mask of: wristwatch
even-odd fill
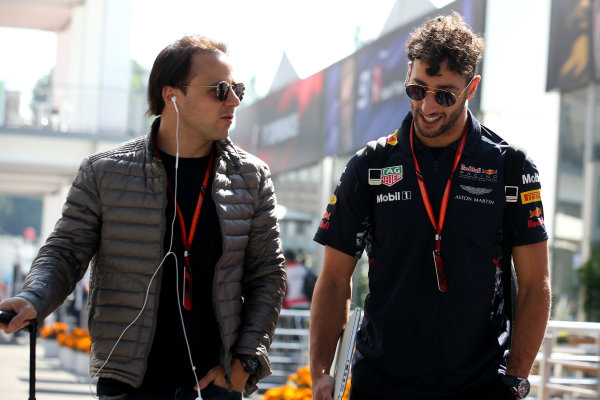
[[[501,379],[502,383],[508,386],[512,390],[514,395],[519,398],[522,399],[526,398],[530,391],[530,382],[526,378],[522,378],[510,375],[504,375]]]
[[[239,355],[234,356],[240,360],[245,372],[252,374],[255,372],[258,366],[258,360],[255,356],[251,356],[243,354],[239,354]]]

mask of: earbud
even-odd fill
[[[176,96],[173,96],[172,95],[171,100],[174,105],[175,110],[178,114],[178,110],[176,102]]]

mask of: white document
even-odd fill
[[[360,308],[355,308],[351,313],[346,326],[338,342],[336,353],[331,370],[333,371],[334,382],[334,400],[341,400],[344,394],[349,374],[355,347],[355,337],[360,325],[362,313]]]

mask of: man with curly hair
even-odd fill
[[[508,154],[517,154],[503,139],[479,123],[468,109],[468,100],[473,97],[482,78],[476,73],[484,47],[483,39],[472,31],[458,13],[431,19],[412,33],[406,42],[409,64],[405,85],[411,109],[398,130],[380,141],[381,147],[366,146],[348,162],[314,239],[325,246],[324,264],[315,289],[311,312],[310,352],[314,400],[331,399],[334,382],[329,373],[338,337],[346,322],[351,296],[351,276],[364,249],[369,257],[369,293],[364,303],[365,315],[356,339],[357,351],[352,372],[351,400],[413,399],[513,399],[526,397],[529,390],[528,375],[543,338],[550,310],[550,290],[547,249],[547,233],[544,226],[538,171],[529,157],[518,164],[518,196],[505,194],[505,159]],[[505,273],[501,238],[512,232],[512,256],[519,283],[514,318]],[[382,164],[373,165],[381,149],[386,149]]]

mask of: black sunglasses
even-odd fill
[[[216,96],[219,101],[224,102],[227,98],[229,93],[230,87],[241,102],[243,98],[245,90],[245,85],[242,83],[234,83],[230,85],[227,81],[222,81],[215,85],[211,85],[207,86],[201,85],[182,85],[179,87],[188,87],[211,88],[216,88]]]
[[[432,93],[435,99],[438,104],[444,107],[449,107],[455,104],[458,98],[462,96],[466,90],[471,84],[474,78],[473,78],[458,96],[453,93],[452,92],[440,89],[432,89],[426,86],[415,84],[404,84],[406,88],[406,92],[409,98],[413,100],[419,101],[424,99],[428,93]]]

